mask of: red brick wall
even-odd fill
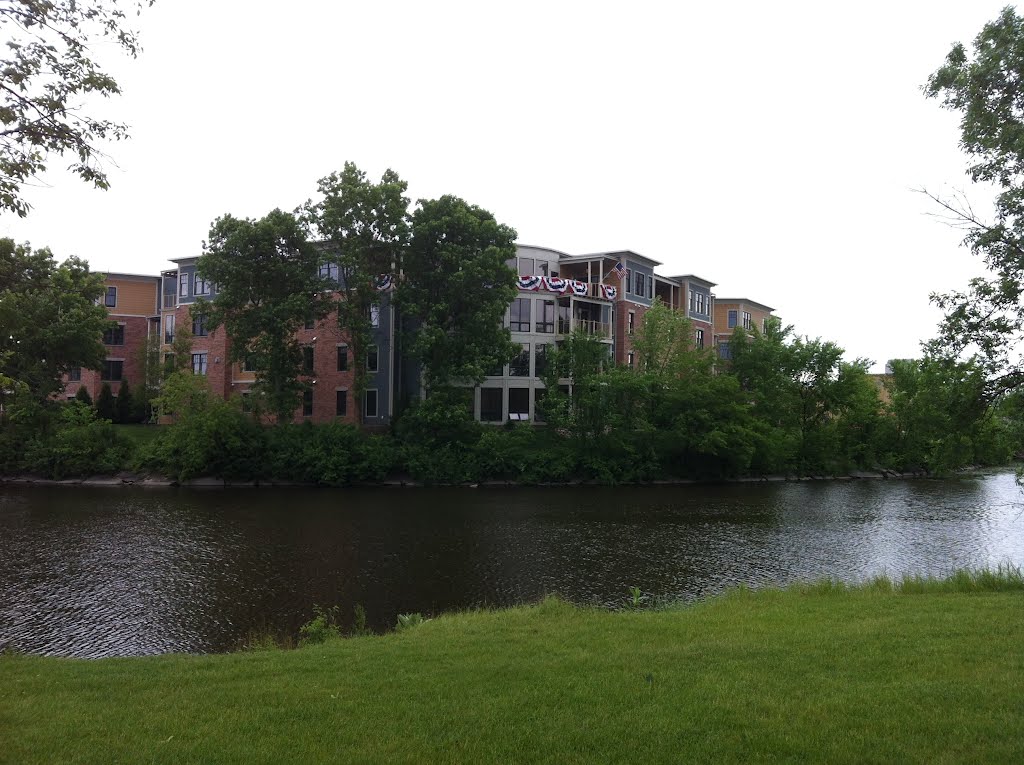
[[[624,300],[619,300],[614,305],[614,309],[615,360],[618,365],[627,365],[628,355],[633,349],[632,337],[628,333],[628,312],[635,312],[634,326],[635,330],[639,330],[648,307]]]

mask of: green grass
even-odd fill
[[[875,580],[857,588],[830,583],[756,592],[742,589],[691,607],[618,613],[576,608],[553,598],[534,606],[445,616],[388,636],[337,640],[296,650],[266,650],[216,656],[81,661],[19,656],[0,657],[0,762],[167,762],[268,763],[289,762],[748,762],[1024,762],[1024,582],[1018,570],[955,575],[946,580]]]
[[[160,429],[158,426],[145,424],[119,424],[113,426],[118,438],[123,438],[135,447],[146,445],[156,439],[160,433]]]

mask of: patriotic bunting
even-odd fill
[[[393,283],[392,275],[388,274],[381,274],[376,278],[375,283],[376,289],[379,291],[385,291],[391,288]]]
[[[518,286],[520,290],[533,291],[538,291],[542,290],[562,295],[569,293],[575,296],[584,297],[589,295],[591,285],[586,282],[555,277],[531,275],[533,276],[518,276]],[[597,290],[604,299],[614,300],[617,295],[617,287],[603,284],[595,284]]]

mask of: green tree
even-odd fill
[[[22,186],[45,170],[50,156],[70,154],[76,159],[68,169],[101,190],[108,187],[108,177],[97,161],[103,157],[99,142],[127,138],[127,125],[91,116],[83,110],[83,101],[90,95],[112,96],[121,92],[116,81],[91,58],[96,50],[118,49],[134,58],[140,50],[135,33],[126,27],[126,11],[114,0],[3,0],[0,4],[0,29],[6,42],[6,54],[0,60],[3,82],[0,95],[0,209],[26,216],[30,206],[22,197]],[[122,4],[131,10],[152,4],[152,0]]]
[[[223,326],[231,339],[228,358],[236,363],[250,357],[258,370],[254,387],[263,397],[280,424],[291,420],[305,386],[302,347],[295,334],[309,318],[322,319],[333,307],[331,284],[317,272],[321,255],[309,241],[305,226],[291,214],[275,209],[261,220],[239,219],[227,215],[215,221],[196,269],[202,276],[218,286],[215,301],[197,301],[192,310],[193,315],[203,314],[210,330]]]
[[[684,312],[671,309],[659,297],[645,313],[633,339],[633,346],[637,358],[636,371],[660,376],[681,376],[697,371],[710,371],[711,359],[710,352],[695,348],[695,340],[693,324]]]
[[[75,395],[75,400],[76,400],[86,405],[91,407],[93,403],[92,398],[86,387],[80,386]]]
[[[515,272],[506,263],[515,257],[515,230],[498,222],[491,213],[453,196],[445,196],[435,200],[420,200],[412,218],[411,242],[403,261],[403,278],[396,289],[395,300],[406,322],[406,350],[421,363],[424,386],[429,391],[455,385],[478,384],[490,370],[510,360],[519,349],[511,340],[510,333],[503,320],[506,310],[518,293]]]
[[[95,403],[96,415],[98,419],[102,420],[115,421],[117,418],[117,412],[116,403],[109,383],[104,382],[96,399]]]
[[[62,377],[74,367],[100,369],[106,354],[101,341],[103,331],[110,325],[106,309],[97,303],[104,291],[102,275],[91,273],[85,262],[73,257],[58,265],[48,249],[33,251],[29,245],[15,245],[11,239],[0,239],[0,374],[22,383],[30,394],[42,402],[63,389]],[[0,394],[0,404],[6,389],[2,387]]]
[[[116,400],[115,408],[116,416],[114,421],[121,424],[126,424],[136,421],[134,416],[135,412],[135,401],[131,387],[126,379],[122,379],[119,386],[119,390]]]
[[[347,162],[341,172],[333,173],[319,180],[318,189],[323,198],[317,203],[307,202],[304,215],[322,241],[321,262],[325,267],[337,266],[341,299],[337,306],[338,323],[342,331],[347,333],[353,356],[354,404],[358,414],[366,384],[366,353],[372,342],[371,313],[382,297],[378,282],[383,277],[397,278],[409,236],[407,185],[393,170],[387,170],[379,182],[373,183],[354,163]]]
[[[994,185],[998,192],[991,220],[976,213],[964,197],[945,199],[932,195],[958,226],[966,228],[965,245],[983,260],[992,276],[973,279],[965,290],[932,297],[945,313],[938,338],[927,347],[930,355],[961,361],[975,354],[987,380],[981,394],[989,400],[1024,383],[1021,347],[1024,340],[1024,311],[1020,310],[1024,293],[1024,140],[1024,85],[1021,78],[1021,63],[1024,58],[1024,19],[1008,6],[995,21],[985,25],[969,50],[962,44],[954,45],[945,62],[929,79],[925,89],[927,96],[940,99],[943,107],[960,114],[961,146],[972,162],[968,172],[974,181]]]

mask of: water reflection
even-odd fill
[[[252,629],[262,626],[293,634],[316,605],[339,604],[345,617],[361,602],[378,630],[393,624],[399,612],[429,613],[485,605],[502,606],[556,592],[577,602],[615,606],[633,584],[660,598],[694,599],[740,583],[756,586],[833,576],[856,581],[880,573],[945,573],[954,568],[1024,561],[1021,496],[1010,472],[977,480],[733,485],[710,487],[667,487],[523,489],[189,491],[49,487],[0,490],[0,644],[32,652],[80,656],[134,655],[178,651],[205,652],[231,649]]]

